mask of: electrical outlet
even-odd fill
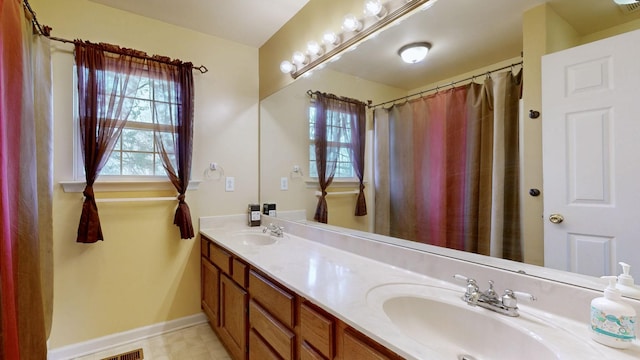
[[[280,184],[280,190],[288,190],[288,178],[286,177],[281,177]]]
[[[235,190],[235,181],[234,177],[226,177],[225,184],[225,189],[227,192],[231,192]]]

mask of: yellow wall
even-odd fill
[[[76,244],[75,238],[81,207],[81,193],[66,193],[56,184],[54,199],[54,310],[50,348],[56,348],[119,332],[199,313],[200,309],[199,239],[181,240],[178,229],[172,224],[175,202],[98,204],[105,240],[96,244]],[[208,163],[214,161],[223,167],[226,175],[235,177],[236,192],[224,192],[224,181],[202,182],[199,190],[188,192],[187,199],[197,233],[199,216],[243,213],[248,203],[258,201],[258,49],[181,28],[107,7],[85,0],[32,0],[31,5],[36,9],[40,22],[52,27],[54,36],[70,39],[78,38],[95,42],[107,42],[205,65],[210,71],[204,75],[194,71],[195,91],[195,131],[192,179],[200,179]],[[54,177],[56,182],[73,179],[72,123],[73,59],[71,45],[52,41],[54,98]],[[123,194],[97,193],[97,197],[132,195],[167,195],[173,192]]]

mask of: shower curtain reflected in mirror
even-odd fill
[[[386,108],[376,109],[374,113],[375,140],[374,149],[375,222],[376,233],[445,247],[518,261],[522,261],[519,191],[519,138],[518,120],[522,72],[515,74],[509,71],[488,76],[481,85],[474,82]]]

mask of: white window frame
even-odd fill
[[[94,190],[100,192],[139,191],[176,190],[166,174],[160,175],[99,175],[94,184]],[[73,112],[74,116],[72,129],[73,131],[73,180],[69,181],[59,181],[65,192],[83,192],[86,185],[83,159],[80,141],[78,108],[77,77],[76,67],[74,64],[73,71]],[[149,123],[134,122],[130,122],[132,126],[128,128],[153,129],[153,124]],[[188,190],[197,190],[201,181],[190,179]],[[158,153],[154,151],[154,156]]]
[[[312,160],[311,148],[314,144],[314,140],[309,136],[311,131],[312,123],[311,109],[314,108],[313,101],[312,99],[307,112],[308,123],[307,130],[307,135],[309,142],[308,150],[308,154],[307,158],[309,166],[309,178],[312,180],[307,183],[318,184],[318,177],[311,176],[312,172],[312,165],[315,169],[315,160]],[[340,187],[342,186],[346,187],[350,187],[354,185],[359,184],[359,180],[356,175],[355,168],[352,157],[350,160],[352,171],[353,176],[348,177],[338,176],[338,174],[335,175],[332,182],[332,186]],[[348,144],[346,143],[329,142],[329,147],[332,144]],[[315,122],[315,119],[312,120]]]

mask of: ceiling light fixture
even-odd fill
[[[430,48],[431,44],[427,42],[418,42],[414,43],[411,43],[401,47],[398,52],[404,62],[409,63],[416,63],[421,61],[425,59]]]
[[[640,0],[613,0],[616,4],[621,5],[628,5],[638,3],[640,2]]]

